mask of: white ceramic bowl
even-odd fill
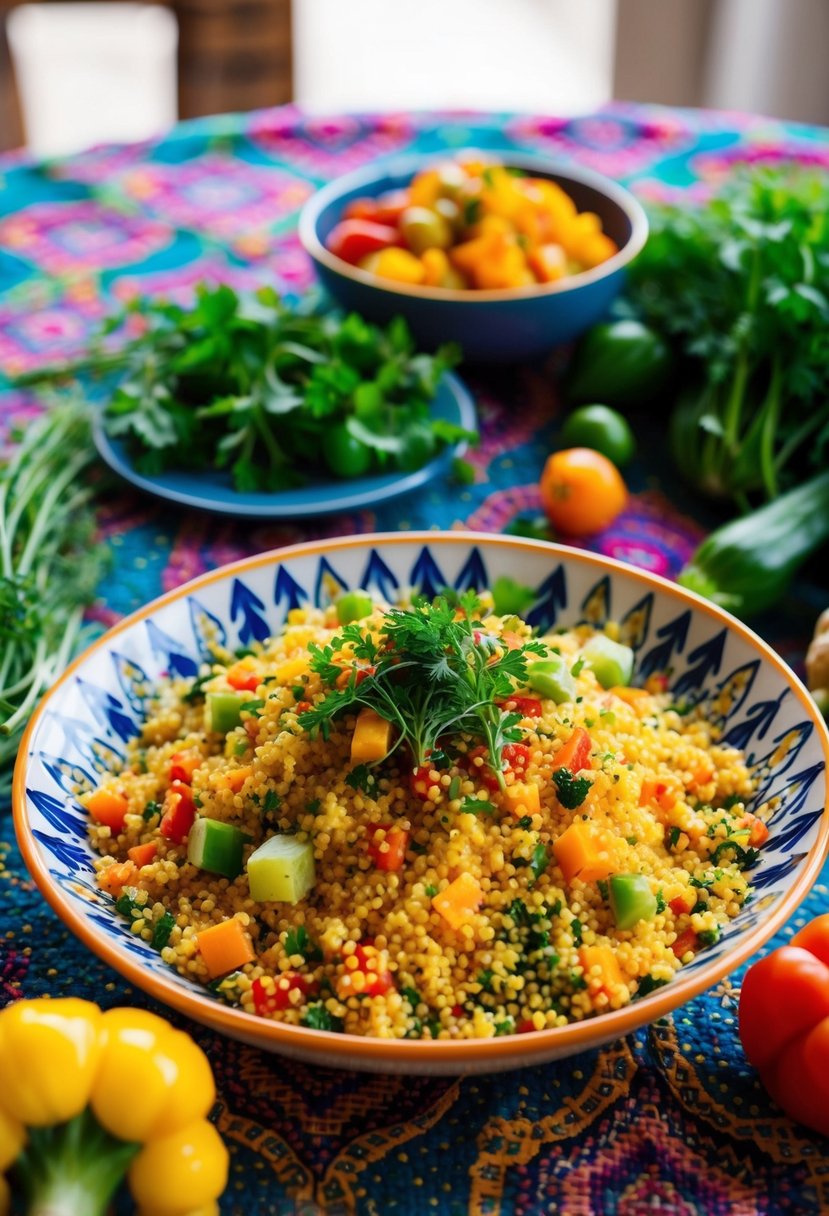
[[[263,1048],[328,1065],[411,1073],[490,1072],[569,1055],[611,1040],[657,1018],[718,981],[756,951],[791,915],[815,881],[829,846],[829,822],[825,813],[829,736],[810,696],[780,658],[745,626],[707,602],[659,578],[593,554],[521,539],[456,532],[362,536],[293,546],[216,570],[157,600],[110,630],[79,658],[39,705],[22,744],[15,774],[14,807],[16,832],[27,864],[43,894],[70,929],[132,983],[198,1021]],[[121,756],[145,709],[144,686],[167,672],[194,673],[216,631],[233,647],[277,628],[293,605],[324,605],[346,588],[364,586],[394,600],[397,589],[415,586],[431,595],[446,586],[484,588],[504,573],[537,590],[528,619],[542,628],[617,620],[637,655],[637,676],[667,670],[675,696],[705,703],[729,740],[745,750],[759,779],[758,803],[776,794],[781,801],[770,822],[771,836],[750,876],[756,896],[724,930],[719,942],[688,963],[668,985],[618,1011],[553,1030],[481,1040],[423,1042],[370,1039],[269,1022],[220,1003],[208,991],[171,971],[149,945],[134,937],[96,884],[78,793],[97,783],[97,776]]]

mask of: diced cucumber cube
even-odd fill
[[[600,685],[606,689],[616,686],[628,686],[632,677],[634,661],[634,653],[631,648],[615,641],[605,635],[601,634],[590,639],[581,651],[581,656],[594,673]]]
[[[574,701],[576,694],[575,682],[563,655],[552,655],[550,658],[531,663],[528,668],[528,682],[531,688],[547,698],[551,699],[557,704]]]
[[[190,862],[200,869],[234,879],[242,872],[243,866],[242,862],[244,835],[238,828],[224,822],[204,817],[198,817],[189,832],[187,857]]]
[[[242,695],[228,692],[207,692],[205,700],[205,724],[207,731],[226,734],[241,724],[241,708],[250,698],[249,694]]]
[[[284,902],[295,904],[304,898],[315,882],[313,844],[309,841],[299,841],[296,837],[288,835],[274,835],[264,842],[248,859],[247,866],[251,897],[257,902]]]
[[[346,592],[337,599],[335,606],[339,623],[343,625],[363,619],[371,614],[373,606],[371,598],[365,591],[356,590]]]
[[[639,874],[613,875],[609,882],[609,895],[611,908],[618,929],[623,930],[630,929],[640,921],[653,919],[657,910],[657,901],[646,876]]]

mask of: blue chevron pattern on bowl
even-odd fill
[[[743,626],[712,607],[650,575],[594,555],[530,541],[457,532],[350,538],[298,546],[217,571],[154,603],[100,639],[41,703],[18,761],[15,823],[38,882],[61,914],[116,966],[124,952],[140,959],[143,971],[161,981],[172,1004],[178,989],[193,995],[187,1012],[198,1018],[198,1003],[210,1003],[211,995],[169,970],[150,946],[134,938],[95,885],[83,813],[76,797],[123,755],[126,741],[137,732],[154,683],[166,674],[195,675],[213,638],[241,647],[275,632],[292,608],[326,605],[345,589],[361,587],[391,602],[413,587],[431,596],[446,587],[482,589],[504,574],[536,589],[527,617],[542,632],[583,621],[599,626],[613,619],[636,654],[637,678],[664,671],[675,698],[701,706],[722,729],[724,740],[744,749],[760,783],[756,802],[779,799],[769,824],[771,836],[750,876],[756,896],[724,930],[717,944],[699,954],[668,987],[682,989],[684,977],[699,971],[718,979],[741,944],[766,927],[754,948],[769,936],[792,887],[816,876],[826,847],[826,730],[797,679]],[[646,1022],[657,994],[637,1003]]]

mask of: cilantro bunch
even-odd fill
[[[448,422],[432,418],[430,409],[441,375],[460,359],[457,348],[445,345],[433,355],[417,354],[406,323],[397,317],[383,330],[354,315],[316,314],[311,300],[293,309],[269,288],[244,301],[227,285],[198,287],[192,307],[140,298],[105,326],[104,336],[127,339],[115,353],[99,344],[77,365],[36,374],[32,381],[61,377],[72,371],[114,376],[104,420],[109,435],[125,439],[136,470],[152,476],[172,468],[190,471],[227,470],[238,491],[280,491],[319,476],[356,477],[372,471],[420,468],[444,445],[477,437]]]
[[[509,651],[485,629],[479,618],[481,604],[473,593],[466,593],[455,603],[445,596],[404,609],[390,609],[385,615],[379,633],[373,634],[361,623],[348,624],[325,647],[310,643],[311,665],[328,689],[325,698],[298,718],[300,726],[327,739],[332,721],[349,710],[369,707],[397,728],[395,748],[407,744],[414,769],[423,766],[441,742],[461,734],[480,740],[487,749],[487,762],[503,787],[503,749],[507,743],[519,741],[521,714],[503,711],[496,702],[507,700],[516,687],[527,679],[527,656],[547,654],[547,646],[534,640]],[[361,664],[367,664],[370,674],[359,680],[357,666],[343,689],[336,686],[344,668],[338,658],[344,648]]]
[[[680,358],[680,396],[672,421],[674,455],[687,479],[706,494],[733,497],[745,504],[746,496],[759,491],[769,499],[825,464],[829,446],[829,214],[826,207],[827,175],[791,166],[763,168],[735,176],[720,195],[697,209],[653,208],[649,242],[632,269],[630,298],[639,316],[671,341]]]

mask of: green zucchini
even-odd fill
[[[767,609],[782,597],[796,571],[816,549],[829,540],[829,471],[825,471],[760,508],[722,526],[704,540],[679,576],[679,583],[741,617],[747,617]]]

